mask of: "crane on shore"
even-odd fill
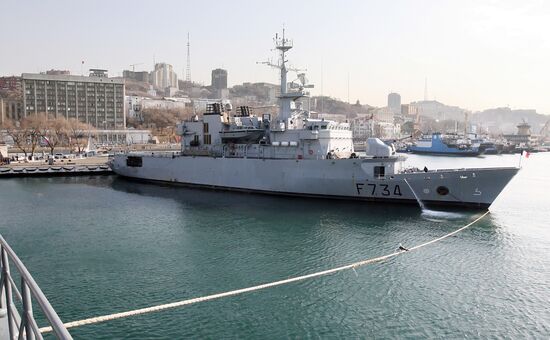
[[[133,64],[128,65],[132,67],[132,72],[135,72],[135,66],[141,65],[144,63],[137,63]]]

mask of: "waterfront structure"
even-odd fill
[[[165,63],[156,63],[153,70],[150,75],[150,79],[152,84],[156,87],[162,89],[169,87],[173,87],[178,88],[178,79],[176,74],[173,70],[172,65]]]
[[[387,106],[389,109],[393,114],[400,114],[401,112],[401,96],[397,93],[390,93],[388,96],[388,101]]]
[[[114,130],[110,129],[108,130],[95,130],[91,132],[91,136],[92,135],[95,142],[99,144],[114,145],[148,144],[152,139],[152,134],[150,130],[128,129],[120,129]]]
[[[285,38],[283,30],[282,38],[276,37],[275,42],[281,56],[277,64],[267,63],[280,71],[279,113],[275,119],[268,114],[255,116],[249,107],[241,106],[235,112],[229,111],[220,103],[210,104],[201,118],[197,116],[178,125],[177,132],[181,137],[181,151],[164,153],[128,153],[115,155],[112,164],[113,171],[122,176],[151,181],[183,184],[213,188],[270,194],[370,201],[397,202],[419,204],[441,204],[484,208],[489,206],[518,171],[518,167],[494,168],[457,169],[433,171],[403,168],[403,158],[395,154],[395,149],[374,138],[368,139],[366,156],[360,156],[355,153],[350,125],[327,120],[311,119],[308,111],[302,110],[296,102],[307,95],[305,89],[310,88],[310,84],[289,84],[286,53],[293,47],[291,40]]]
[[[531,134],[531,125],[524,121],[517,125],[517,134],[508,134],[502,135],[509,143],[513,145],[524,146],[531,146],[537,143],[537,138]]]
[[[39,114],[46,114],[49,118],[62,117],[69,119],[75,119],[81,122],[86,123],[98,128],[107,129],[124,129],[126,125],[126,116],[124,112],[124,95],[125,91],[124,80],[109,78],[105,70],[92,69],[89,76],[33,74],[27,73],[22,74],[23,88],[23,117]]]

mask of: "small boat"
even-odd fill
[[[24,169],[22,168],[13,168],[12,171],[18,173],[22,172]]]
[[[111,168],[109,166],[105,165],[101,165],[100,168],[102,170],[108,170]]]
[[[68,167],[66,166],[62,168],[66,171],[72,171],[76,168],[74,167]]]
[[[37,170],[44,172],[48,171],[50,169],[47,167],[41,167]]]
[[[0,173],[3,173],[8,172],[12,169],[10,168],[0,168]]]
[[[33,167],[31,168],[25,168],[25,171],[28,172],[34,172],[38,169]]]
[[[87,168],[88,170],[92,170],[93,171],[97,169],[97,166],[88,166]]]
[[[58,171],[61,170],[61,167],[50,167],[50,169],[54,171]]]
[[[435,133],[430,136],[419,139],[416,143],[408,148],[409,152],[417,154],[445,155],[460,156],[477,156],[481,154],[480,149],[458,141],[454,138],[449,138],[444,136],[440,133]]]

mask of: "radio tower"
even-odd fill
[[[186,74],[186,78],[185,78],[187,82],[191,82],[191,75],[190,56],[190,44],[189,33],[188,31],[187,52],[187,59]]]

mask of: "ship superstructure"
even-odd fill
[[[294,44],[283,33],[282,37],[276,36],[275,43],[280,55],[278,63],[265,63],[280,70],[279,113],[273,117],[269,114],[256,115],[248,106],[234,108],[217,103],[210,105],[201,117],[197,116],[178,125],[178,134],[182,136],[181,151],[165,153],[132,153],[115,155],[112,165],[113,170],[120,175],[138,179],[212,188],[275,194],[375,201],[386,201],[416,203],[416,197],[428,204],[443,204],[485,207],[490,205],[509,181],[517,172],[518,168],[460,169],[433,171],[402,168],[403,157],[395,155],[395,149],[374,138],[368,139],[366,155],[359,156],[354,150],[350,124],[321,119],[311,119],[308,111],[303,109],[299,100],[307,95],[306,89],[310,88],[304,73],[299,73],[296,81],[288,82],[287,54]]]

